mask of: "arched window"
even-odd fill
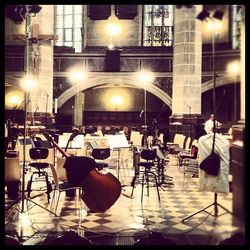
[[[55,5],[55,32],[58,36],[58,39],[54,45],[63,46],[75,47],[75,52],[81,52],[82,50],[83,38],[82,34],[83,14],[83,6],[81,5]]]
[[[241,19],[242,21],[241,12],[241,6],[239,5],[233,5],[231,6],[232,20],[232,48],[234,49],[238,49],[240,48],[240,44],[241,28]]]
[[[172,46],[173,44],[173,5],[144,5],[143,8],[143,45],[146,46]]]

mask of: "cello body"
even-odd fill
[[[83,194],[81,198],[89,209],[95,212],[103,212],[110,208],[117,200],[121,193],[121,183],[115,176],[110,173],[104,174],[101,173],[96,170],[96,163],[93,158],[84,156],[71,156],[62,149],[59,146],[47,132],[43,132],[44,136],[66,157],[64,167],[66,171],[67,180],[71,186],[81,186],[83,189]]]
[[[80,156],[71,156],[66,158],[65,166],[67,179],[70,185],[75,186],[81,186],[83,189],[83,194],[81,198],[89,209],[96,212],[103,212],[110,208],[116,201],[119,197],[121,193],[121,185],[119,180],[113,175],[111,173],[103,174],[99,172],[95,169],[95,162],[92,158],[88,157]]]

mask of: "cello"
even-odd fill
[[[81,197],[84,202],[89,209],[95,212],[103,212],[110,208],[117,200],[121,193],[121,184],[119,180],[111,173],[103,174],[99,172],[95,169],[96,164],[93,158],[85,156],[72,156],[67,153],[62,149],[59,146],[47,132],[42,132],[47,139],[49,141],[59,150],[62,155],[66,157],[65,166],[67,179],[70,185],[75,186],[81,186],[83,189],[83,193]]]

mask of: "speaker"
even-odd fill
[[[137,14],[137,5],[116,5],[115,8],[115,14],[118,18],[119,19],[134,19]]]
[[[107,50],[106,55],[106,72],[119,72],[120,70],[120,51],[118,50]]]
[[[105,20],[109,18],[111,14],[111,5],[88,5],[88,17],[92,20]]]

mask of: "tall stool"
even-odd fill
[[[27,188],[28,196],[29,198],[32,190],[33,175],[38,175],[38,177],[44,176],[45,177],[47,192],[46,190],[48,201],[49,204],[50,196],[50,192],[52,191],[52,187],[51,184],[48,179],[48,173],[46,172],[46,168],[47,170],[49,166],[49,163],[44,161],[48,156],[49,152],[48,148],[41,147],[37,147],[35,148],[31,148],[29,151],[30,157],[34,162],[29,163],[29,167],[30,166],[36,169],[38,171],[33,171],[29,181],[28,180]]]
[[[156,165],[155,164],[154,161],[156,157],[156,153],[155,150],[149,149],[142,149],[140,157],[145,160],[147,161],[141,161],[137,163],[138,169],[136,172],[131,184],[132,188],[131,196],[133,196],[134,189],[137,182],[141,183],[142,187],[141,196],[141,203],[143,202],[143,198],[144,184],[148,185],[147,186],[147,194],[149,197],[149,192],[150,182],[152,183],[151,186],[155,186],[157,189],[158,199],[160,202],[160,197],[157,178],[157,174],[156,174],[152,171],[152,167]],[[143,168],[143,170],[139,169]]]

